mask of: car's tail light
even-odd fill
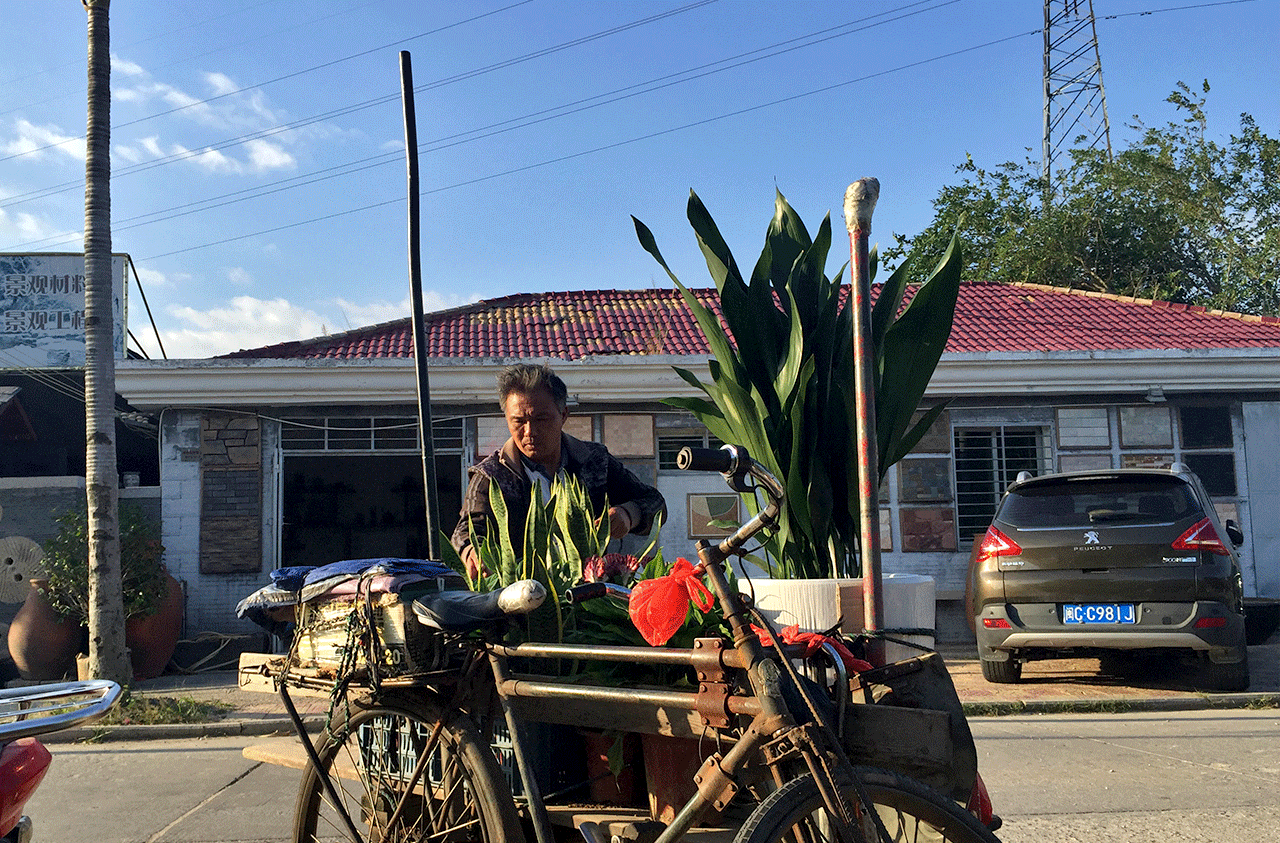
[[[1218,628],[1222,628],[1226,626],[1227,619],[1224,617],[1204,617],[1198,619],[1193,626],[1198,629]]]
[[[1198,551],[1206,551],[1215,555],[1224,556],[1229,556],[1230,552],[1227,547],[1217,533],[1210,520],[1206,517],[1198,522],[1186,531],[1171,544],[1172,548],[1177,550]]]
[[[976,562],[980,565],[994,558],[1021,555],[1022,548],[993,525],[988,528],[979,548]]]
[[[1003,618],[983,618],[982,620],[984,628],[993,629],[1011,629],[1012,627],[1008,620]]]

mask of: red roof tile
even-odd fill
[[[1203,349],[1280,347],[1280,318],[1241,315],[1178,304],[1026,284],[965,283],[962,287],[947,352],[999,352]],[[518,294],[426,315],[428,356],[498,358],[546,357],[570,360],[599,355],[704,355],[709,349],[677,290],[669,289]],[[407,318],[338,334],[235,352],[224,358],[317,359],[412,358],[413,347],[411,321]],[[701,302],[720,312],[714,289],[694,290]]]

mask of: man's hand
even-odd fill
[[[488,574],[489,573],[480,562],[477,554],[473,546],[469,544],[464,547],[462,555],[462,559],[467,570],[468,578],[471,582],[475,582],[479,576]]]
[[[608,514],[610,526],[610,535],[611,539],[617,539],[629,533],[634,526],[632,519],[628,511],[624,507],[610,507]]]

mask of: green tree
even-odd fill
[[[1280,314],[1280,142],[1264,133],[1249,114],[1241,114],[1239,131],[1223,145],[1206,136],[1206,82],[1199,93],[1181,82],[1168,98],[1180,117],[1161,127],[1147,127],[1134,117],[1138,137],[1109,161],[1103,152],[1088,148],[1072,150],[1066,167],[1054,176],[1055,197],[1046,205],[1038,161],[1008,162],[987,170],[969,158],[957,168],[963,181],[942,188],[934,202],[936,217],[932,225],[915,237],[896,236],[897,244],[885,253],[887,263],[899,262],[909,247],[927,255],[939,255],[957,224],[966,238],[966,277],[982,281],[1043,283],[1260,314]]]
[[[684,297],[712,351],[708,383],[683,368],[675,370],[706,397],[668,399],[668,403],[690,411],[720,440],[739,444],[786,485],[786,501],[777,530],[767,539],[768,564],[775,576],[810,577],[852,576],[858,572],[856,553],[859,530],[855,404],[852,344],[853,312],[841,296],[841,271],[831,280],[824,272],[832,239],[829,214],[812,239],[799,216],[779,192],[763,251],[749,277],[744,277],[708,211],[695,193],[691,193],[686,212],[715,284],[724,323],[680,282],[663,258],[648,227],[634,219],[640,243],[663,266]],[[961,252],[954,239],[932,272],[903,307],[907,272],[897,271],[881,286],[871,317],[870,334],[875,363],[876,421],[880,477],[915,445],[943,408],[939,406],[916,418],[921,399],[949,337],[960,280]],[[754,511],[758,501],[747,495],[746,504]]]

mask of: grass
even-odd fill
[[[98,725],[147,725],[170,724],[198,724],[216,721],[235,707],[223,702],[198,700],[188,697],[155,696],[126,693],[108,715]]]

